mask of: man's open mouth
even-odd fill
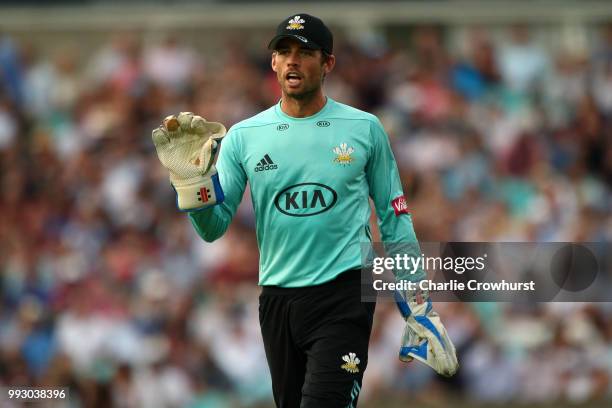
[[[290,86],[296,86],[300,84],[302,80],[302,76],[299,73],[295,72],[290,72],[286,74],[286,78],[287,82]]]

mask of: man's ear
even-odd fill
[[[271,58],[271,66],[273,71],[276,72],[277,72],[276,52],[273,52]]]
[[[333,54],[329,54],[331,55],[328,55],[325,62],[324,63],[324,70],[325,74],[327,74],[331,72],[334,69],[336,60],[334,55]]]

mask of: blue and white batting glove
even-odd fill
[[[433,311],[432,304],[427,291],[415,291],[395,292],[395,299],[399,309],[406,322],[399,357],[403,362],[409,362],[415,359],[425,363],[441,375],[449,377],[455,374],[459,366],[455,348],[446,331],[437,313]]]
[[[153,130],[152,137],[158,156],[163,166],[169,170],[171,183],[177,193],[177,205],[181,211],[193,211],[203,209],[222,202],[224,197],[216,169],[213,163],[219,143],[226,133],[226,129],[223,124],[215,122],[208,122],[203,118],[190,112],[182,112],[176,116],[172,115],[167,117],[161,126]]]

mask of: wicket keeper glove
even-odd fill
[[[202,117],[189,112],[182,112],[177,116],[172,115],[164,119],[164,124],[152,131],[152,137],[159,159],[164,167],[169,170],[171,183],[177,193],[177,205],[181,211],[191,211],[203,209],[222,202],[224,197],[216,169],[213,163],[219,142],[226,135],[226,128],[220,123],[208,122]]]
[[[406,291],[402,294],[396,290],[395,299],[399,309],[406,322],[399,357],[403,362],[409,362],[416,359],[428,365],[441,375],[449,377],[455,374],[459,366],[455,348],[448,335],[437,313],[433,311],[432,304],[427,291]]]

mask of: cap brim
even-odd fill
[[[311,49],[322,49],[321,46],[313,42],[302,36],[298,35],[285,34],[281,34],[274,37],[270,42],[267,49],[274,50],[276,47],[277,43],[281,40],[286,38],[293,39],[301,43],[305,47]]]

